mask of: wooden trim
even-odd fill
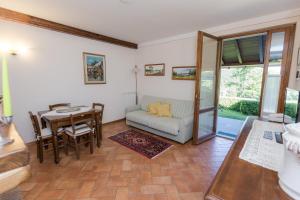
[[[0,8],[0,19],[1,19],[18,22],[21,23],[38,27],[51,30],[65,33],[73,35],[90,39],[109,43],[113,44],[130,48],[137,49],[138,45],[134,43],[122,40],[107,36],[88,31],[55,22],[36,17],[19,12],[18,12],[1,7]]]
[[[222,39],[212,35],[199,31],[197,40],[196,65],[195,89],[194,108],[194,114],[193,135],[193,144],[199,144],[212,138],[215,137],[217,110],[218,104],[217,106],[218,98],[216,95],[218,95],[218,89],[219,79],[218,81],[221,58],[221,49],[222,43],[221,45]],[[208,37],[217,40],[218,44],[217,48],[216,63],[215,76],[216,74],[215,87],[215,98],[214,107],[212,107],[205,109],[200,110],[200,99],[201,89],[200,85],[201,79],[202,57],[203,51],[203,41],[204,37]],[[212,111],[215,110],[214,115],[214,123],[212,133],[202,138],[198,138],[199,130],[198,131],[199,125],[199,114],[211,111]]]
[[[285,34],[284,47],[281,68],[281,79],[279,95],[277,111],[279,113],[283,113],[284,111],[284,105],[286,94],[286,92],[285,91],[288,86],[289,82],[290,72],[292,60],[294,43],[295,34],[295,30],[296,26],[294,26],[286,29]]]
[[[198,141],[194,144],[198,144],[197,145],[207,141],[217,136],[216,135],[215,133],[211,133],[211,134],[205,136],[197,140]]]
[[[180,68],[178,69],[183,68],[197,68],[194,66],[174,66],[176,67],[172,67],[172,80],[181,80],[194,81],[195,79],[196,78],[191,79],[181,78],[174,78],[173,73],[175,68],[176,69]]]
[[[271,46],[272,34],[270,31],[268,31],[267,36],[267,38],[265,42],[264,62],[263,74],[261,87],[261,91],[259,105],[259,116],[262,116],[263,110],[262,112],[263,102],[263,96],[265,88],[265,84],[268,72],[268,69],[270,57],[270,50]]]
[[[240,64],[241,63],[237,63],[227,64],[223,65],[222,67],[227,68],[225,67],[239,66],[244,66],[255,65],[255,66],[259,65],[263,65],[263,63],[255,62],[247,62]]]
[[[165,63],[159,63],[157,64],[145,64],[144,67],[144,76],[161,76],[165,76]],[[156,66],[157,65],[163,65],[163,70],[162,74],[149,75],[148,73],[148,75],[146,74],[146,70],[145,70],[147,66]]]
[[[244,36],[257,34],[267,32],[271,30],[277,29],[284,28],[292,27],[296,25],[295,23],[288,23],[290,24],[286,24],[275,26],[273,26],[265,28],[259,29],[243,32],[235,33],[233,34],[223,35],[218,38],[224,39],[235,38]]]
[[[217,109],[214,107],[208,107],[210,108],[201,109],[199,110],[199,114],[200,114],[213,111]]]
[[[193,134],[193,144],[197,144],[198,142],[198,134],[199,122],[198,124],[199,118],[199,108],[200,104],[199,99],[200,101],[200,88],[199,84],[201,80],[200,74],[201,74],[202,55],[203,47],[203,32],[198,31],[197,43],[196,62],[195,88],[194,105],[194,115]]]
[[[220,37],[215,36],[205,32],[203,32],[203,35],[210,38],[217,40],[220,40]]]

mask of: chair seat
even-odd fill
[[[41,129],[41,134],[42,138],[52,137],[50,136],[52,136],[52,132],[51,129],[47,128],[43,128],[45,129]],[[58,134],[60,134],[64,131],[63,128],[59,128],[58,130]]]
[[[72,127],[69,127],[65,128],[65,133],[71,136],[77,136],[86,134],[90,132],[93,132],[93,129],[89,127],[89,126],[85,124],[83,124],[75,126],[75,134],[73,131]]]

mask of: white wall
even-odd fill
[[[13,108],[16,125],[26,142],[32,141],[34,136],[27,111],[38,111],[47,109],[49,104],[64,102],[69,102],[75,105],[89,105],[93,102],[100,102],[105,104],[104,122],[116,120],[124,117],[124,111],[125,107],[134,103],[134,96],[131,91],[134,91],[134,77],[131,71],[135,64],[135,60],[136,50],[87,39],[47,30],[11,22],[4,21],[0,21],[0,41],[10,41],[17,44],[22,43],[31,48],[26,55],[9,56],[9,68]],[[95,85],[84,85],[83,66],[82,52],[88,52],[106,55],[107,84]]]
[[[139,77],[139,91],[140,97],[145,94],[150,95],[170,97],[182,99],[188,99],[192,100],[194,96],[194,81],[177,81],[171,80],[171,70],[172,66],[196,65],[196,32],[195,32],[167,38],[141,44],[140,43],[137,55],[137,63],[142,70]],[[289,87],[297,88],[300,89],[300,81],[295,81],[295,76],[297,67],[296,64],[298,48],[300,45],[300,10],[294,10],[274,14],[257,18],[241,21],[217,27],[210,28],[202,31],[218,36],[242,32],[289,23],[297,23],[296,38],[295,37],[294,52],[290,77]],[[143,74],[143,68],[145,64],[156,63],[162,63],[166,63],[166,77],[145,77]]]
[[[28,114],[28,110],[35,111],[47,109],[49,104],[61,102],[70,102],[75,105],[83,104],[87,105],[93,102],[101,102],[105,104],[104,122],[116,120],[124,117],[124,110],[127,105],[134,104],[134,77],[131,70],[136,63],[141,69],[139,76],[139,95],[141,96],[145,94],[182,99],[192,100],[194,96],[194,81],[187,81],[171,80],[171,70],[173,66],[184,66],[195,65],[196,41],[196,32],[181,35],[141,44],[138,51],[105,43],[29,26],[0,20],[0,41],[10,41],[17,44],[22,43],[30,47],[29,51],[26,55],[10,56],[9,61],[10,78],[14,112],[16,125],[27,143],[33,140],[33,134]],[[204,30],[209,33],[217,35],[223,35],[288,23],[297,23],[297,27],[290,82],[290,87],[300,88],[300,82],[295,80],[297,50],[300,45],[300,10],[294,10],[225,25]],[[107,73],[107,85],[84,85],[83,74],[82,52],[98,53],[106,55]],[[144,64],[166,63],[166,77],[144,77]]]
[[[184,39],[163,43],[163,44],[144,47],[138,50],[137,57],[137,63],[140,69],[139,78],[139,96],[146,95],[151,95],[163,97],[169,97],[188,100],[193,98],[194,94],[194,81],[171,80],[172,76],[172,66],[195,66],[196,40],[195,36],[190,38]],[[156,63],[165,63],[165,76],[144,76],[144,64],[154,64]]]

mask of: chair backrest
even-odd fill
[[[103,115],[104,109],[104,104],[98,103],[93,103],[92,107],[94,107],[92,108],[98,111],[101,111],[99,112],[100,114],[100,121],[102,122]]]
[[[71,113],[70,118],[70,119],[72,127],[73,132],[75,133],[76,127],[76,125],[86,124],[90,126],[93,126],[95,119],[95,110],[91,110],[91,111],[86,112],[73,115]]]
[[[49,110],[52,110],[50,111],[54,110],[66,108],[70,107],[70,103],[61,103],[57,104],[49,105]]]
[[[30,117],[33,127],[34,131],[36,135],[36,137],[39,136],[41,136],[41,131],[37,116],[35,115],[30,111],[29,112]]]

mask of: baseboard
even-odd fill
[[[119,122],[124,121],[125,121],[126,118],[120,118],[122,119],[115,120],[108,122],[102,124],[104,125],[108,125]]]

